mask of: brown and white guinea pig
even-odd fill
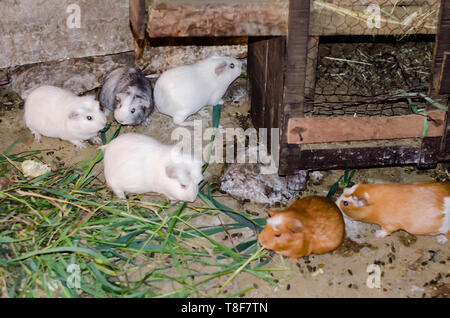
[[[418,182],[409,184],[368,184],[360,183],[350,188],[346,189],[336,202],[342,212],[352,219],[380,225],[381,229],[376,232],[376,237],[384,237],[397,230],[404,230],[412,234],[428,234],[432,235],[443,234],[437,237],[438,242],[444,243],[450,235],[450,184],[435,182]]]
[[[94,96],[78,96],[70,91],[58,87],[50,86],[42,86],[33,90],[26,100],[24,108],[24,117],[26,125],[34,135],[36,140],[40,141],[41,135],[70,141],[78,147],[81,148],[85,147],[85,140],[99,141],[98,132],[106,125],[106,118],[104,114],[100,109],[99,102],[95,100]]]
[[[105,146],[100,147],[104,150],[104,172],[106,181],[109,186],[119,198],[125,199],[125,192],[142,194],[143,193],[154,192],[163,194],[171,200],[194,201],[198,193],[198,184],[203,179],[202,170],[203,163],[195,157],[183,152],[176,146],[163,144],[152,138],[141,134],[127,133],[118,137]]]
[[[103,85],[99,97],[100,103],[105,109],[106,117],[112,110],[114,113],[114,117],[120,124],[127,125],[138,125],[143,123],[148,124],[150,121],[149,116],[152,112],[154,108],[151,85],[149,80],[137,69],[125,66],[114,69],[103,77]]]
[[[197,112],[204,106],[223,103],[222,98],[228,87],[242,72],[242,62],[234,58],[215,55],[211,56],[194,64],[176,67],[168,70],[161,74],[155,85],[154,91],[155,104],[160,113],[173,117],[173,122],[178,125],[187,125],[184,121],[191,115]]]
[[[342,214],[332,200],[325,197],[317,196],[308,196],[296,201],[285,210],[277,211],[270,210],[266,226],[259,235],[258,240],[267,249],[272,250],[290,258],[294,263],[298,258],[312,254],[322,254],[336,249],[343,241],[345,234],[345,226]]]

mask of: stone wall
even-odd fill
[[[133,39],[129,25],[129,0],[1,0],[0,5],[0,68],[47,61],[69,58],[111,54],[133,50]],[[79,19],[77,19],[78,7],[79,9]]]

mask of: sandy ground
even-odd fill
[[[247,274],[241,274],[226,288],[226,293],[232,294],[249,287],[254,288],[243,296],[248,297],[450,297],[450,243],[438,244],[433,236],[414,236],[402,231],[381,239],[374,236],[378,226],[361,224],[359,236],[348,239],[334,252],[323,255],[313,255],[300,259],[295,265],[275,253],[269,267],[287,267],[282,271],[272,271],[280,286],[276,288]],[[97,146],[91,145],[83,149],[77,149],[68,142],[44,137],[41,143],[36,143],[23,122],[23,108],[0,112],[0,149],[4,149],[18,138],[22,137],[12,153],[28,150],[43,149],[41,159],[55,169],[63,166],[68,167],[80,161],[92,159],[98,153]],[[402,183],[434,179],[448,182],[449,178],[447,171],[443,165],[439,165],[435,170],[420,171],[413,167],[401,167],[357,170],[353,181],[364,180],[368,182],[398,182]],[[158,113],[156,109],[151,116],[151,125],[135,127],[123,127],[121,133],[132,131],[145,134],[167,143],[171,142],[171,133],[175,127],[170,118]],[[331,185],[342,175],[343,171],[323,171],[315,173],[309,180],[307,189],[296,196],[301,197],[311,194],[326,195]],[[248,101],[237,105],[227,100],[222,113],[221,126],[226,127],[245,127],[250,123],[245,119],[249,109]],[[243,210],[259,217],[266,217],[269,205],[256,204],[231,197],[216,190],[212,193],[221,202],[233,208]],[[208,169],[206,176],[216,187],[225,167],[220,164],[213,164]],[[203,128],[210,127],[212,108],[206,108],[188,120],[203,120]],[[367,281],[380,269],[380,288],[368,288]],[[241,240],[248,239],[254,233],[243,231],[234,235],[233,243],[237,244]],[[218,223],[217,217],[204,217],[195,222]],[[224,243],[230,244],[230,239],[223,232],[220,237]],[[219,282],[215,281],[208,288],[215,291],[219,286]],[[371,264],[376,264],[377,270],[367,270]],[[101,179],[101,164],[96,167]],[[170,290],[171,286],[161,286],[162,290]]]

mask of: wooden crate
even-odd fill
[[[317,61],[317,36],[311,36],[309,27],[311,15],[309,1],[290,1],[288,30],[287,37],[265,39],[255,38],[249,44],[249,54],[248,59],[253,121],[256,127],[276,127],[281,129],[279,164],[279,174],[287,176],[297,188],[304,186],[296,180],[304,180],[305,171],[310,170],[342,169],[415,164],[420,168],[432,168],[440,161],[450,160],[450,124],[446,111],[429,109],[430,124],[427,137],[422,139],[423,116],[413,114],[395,117],[354,117],[305,118],[304,113],[313,99],[315,68]],[[440,21],[437,31],[432,70],[433,78],[428,95],[437,101],[448,105],[449,82],[450,26],[450,1],[442,0],[440,7]],[[361,141],[388,140],[384,145],[367,147]],[[417,142],[411,144],[402,142],[404,138],[416,138]],[[342,147],[341,142],[357,145]],[[279,84],[279,78],[284,78],[284,85]],[[279,70],[281,75],[273,70]]]
[[[238,1],[204,0],[155,0],[149,9],[147,31],[150,37],[233,36],[248,36],[248,75],[251,103],[251,116],[255,128],[280,128],[279,149],[272,151],[279,151],[279,174],[287,176],[290,187],[298,189],[304,186],[306,171],[312,170],[357,168],[413,164],[421,168],[431,168],[441,161],[450,160],[450,123],[446,112],[438,111],[429,114],[431,118],[428,137],[420,137],[424,118],[415,114],[395,118],[339,118],[304,118],[304,113],[311,108],[314,97],[318,45],[321,35],[377,35],[436,34],[432,72],[432,80],[428,95],[441,103],[448,104],[450,76],[450,0],[440,0],[438,13],[435,0],[388,0],[370,1],[395,18],[383,18],[381,28],[369,28],[365,26],[368,16],[360,2],[353,0],[281,0],[277,1],[261,0]],[[342,147],[340,142],[354,142],[358,140],[391,140],[383,145],[368,148],[363,142],[349,147]],[[411,28],[407,22],[410,18],[421,22]],[[414,138],[418,141],[414,143],[403,143],[401,138]],[[365,127],[364,131],[353,132],[359,127]],[[323,127],[318,137],[317,126]],[[373,129],[381,126],[385,129]]]

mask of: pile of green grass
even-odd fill
[[[244,272],[273,285],[277,285],[270,271],[287,269],[263,267],[269,262],[268,252],[257,243],[257,234],[266,221],[262,218],[255,219],[245,213],[232,210],[216,201],[209,191],[209,184],[203,183],[199,196],[205,204],[194,206],[185,202],[172,203],[162,200],[152,202],[144,201],[143,196],[132,196],[126,201],[117,200],[106,186],[95,177],[101,169],[102,151],[92,160],[79,163],[71,167],[52,171],[34,179],[26,178],[20,170],[20,163],[27,159],[38,160],[39,150],[12,154],[15,143],[3,151],[0,157],[0,177],[14,181],[0,192],[0,294],[4,297],[239,297],[253,288],[249,286],[230,295],[227,290],[231,281]],[[254,234],[249,240],[231,247],[225,245],[214,238],[242,228],[250,228]],[[221,216],[230,222],[219,226],[194,227],[195,219],[203,215]],[[102,133],[103,143],[107,143],[106,133],[108,126]],[[120,125],[108,139],[112,140],[118,133]]]

